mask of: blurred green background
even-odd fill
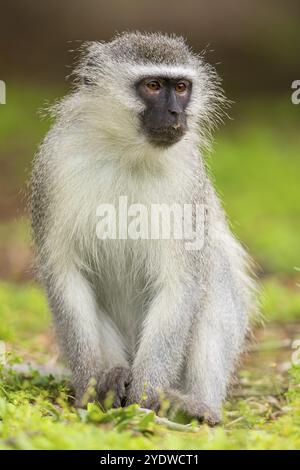
[[[293,340],[300,337],[300,253],[299,244],[300,222],[300,105],[291,104],[292,82],[300,78],[300,0],[174,0],[170,1],[116,0],[107,1],[99,0],[0,0],[0,80],[6,81],[7,103],[0,106],[0,379],[0,448],[145,448],[289,448],[300,448],[299,417],[299,373],[289,378],[287,371],[290,366]],[[29,379],[17,373],[6,374],[1,369],[3,343],[13,359],[18,355],[21,362],[28,361],[55,366],[58,356],[51,327],[50,317],[44,294],[34,279],[28,218],[25,211],[26,186],[34,153],[51,123],[42,117],[40,111],[66,93],[71,84],[65,80],[76,57],[76,51],[82,40],[107,40],[118,31],[134,29],[182,34],[196,51],[206,50],[207,61],[215,65],[222,78],[226,94],[233,103],[229,113],[230,117],[216,133],[212,152],[205,157],[216,187],[222,199],[234,232],[248,249],[256,262],[256,270],[262,287],[261,304],[266,320],[266,329],[255,331],[259,340],[240,373],[240,388],[225,406],[224,425],[215,432],[203,426],[194,434],[164,432],[153,424],[153,416],[144,420],[136,417],[134,411],[114,410],[105,416],[92,407],[85,416],[73,410],[69,387],[34,373]]]

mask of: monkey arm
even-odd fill
[[[158,292],[151,305],[146,319],[139,346],[132,368],[132,383],[129,392],[128,403],[141,402],[142,394],[146,393],[147,398],[142,402],[143,406],[155,409],[158,405],[159,392],[166,392],[177,380],[180,374],[194,311],[187,305],[192,297],[190,283],[184,284],[172,275],[166,279]]]
[[[55,283],[48,281],[47,286],[49,300],[54,317],[55,325],[60,344],[72,373],[76,392],[77,403],[80,404],[82,398],[87,392],[89,385],[96,385],[105,369],[109,366],[126,366],[127,364],[120,339],[110,323],[104,313],[100,312],[96,304],[91,286],[77,268],[73,266],[68,272]]]

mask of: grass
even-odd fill
[[[42,293],[41,289],[34,285],[28,284],[15,285],[3,281],[0,285],[0,316],[1,320],[0,329],[0,338],[4,341],[19,345],[21,347],[26,348],[30,346],[31,350],[34,350],[34,337],[45,332],[49,324],[49,314],[44,294]]]
[[[51,376],[44,377],[35,371],[25,377],[13,371],[2,370],[0,392],[0,449],[162,449],[300,449],[300,368],[295,366],[289,370],[288,388],[278,388],[276,395],[269,382],[265,383],[265,393],[255,396],[256,385],[254,381],[251,390],[255,397],[251,398],[239,397],[226,404],[224,412],[224,424],[211,429],[206,425],[199,426],[195,422],[190,431],[173,431],[155,423],[154,413],[145,416],[141,415],[136,405],[121,409],[111,410],[104,414],[96,403],[89,405],[87,410],[76,410],[72,405],[72,394],[66,382],[56,380]]]
[[[50,375],[45,376],[36,371],[23,373],[2,367],[0,371],[0,449],[193,449],[250,449],[254,448],[283,449],[300,448],[300,369],[295,366],[291,368],[290,362],[293,351],[286,341],[300,333],[300,290],[282,283],[279,290],[275,280],[269,279],[264,282],[264,295],[263,309],[269,320],[283,320],[281,313],[287,314],[289,320],[294,322],[291,331],[286,332],[287,323],[258,332],[259,339],[239,375],[239,385],[235,387],[231,397],[224,407],[224,424],[213,429],[205,425],[198,426],[195,422],[193,432],[171,430],[156,423],[154,413],[143,417],[135,406],[103,413],[97,404],[91,404],[87,411],[77,411],[73,405],[73,391],[67,380],[59,380]],[[29,360],[42,363],[52,362],[56,352],[47,346],[52,338],[50,318],[44,296],[40,288],[32,284],[17,285],[2,281],[0,285],[0,337],[5,340],[8,363]],[[278,304],[281,311],[276,312]]]
[[[267,321],[275,321],[281,323],[285,323],[300,320],[300,289],[299,285],[295,283],[293,279],[289,280],[282,280],[279,278],[274,277],[265,279],[263,283],[263,287],[261,303],[263,312]]]

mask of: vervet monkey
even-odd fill
[[[159,34],[123,33],[107,43],[92,42],[85,45],[75,73],[75,90],[54,107],[55,123],[45,139],[34,162],[31,199],[32,223],[39,272],[46,289],[59,340],[72,373],[78,405],[82,404],[91,383],[95,383],[96,399],[102,402],[109,391],[113,393],[115,407],[136,403],[157,411],[161,393],[171,400],[177,398],[181,406],[191,417],[204,418],[210,423],[219,422],[221,415],[221,405],[244,343],[249,321],[249,315],[254,305],[253,282],[248,273],[248,257],[230,232],[219,201],[205,170],[201,152],[219,115],[224,99],[216,72],[204,62],[203,57],[192,53],[182,38]],[[142,204],[149,209],[152,204],[197,204],[205,209],[202,221],[203,243],[200,250],[187,250],[183,239],[100,239],[97,235],[97,208],[101,203],[116,206],[121,196],[127,196],[129,204]]]

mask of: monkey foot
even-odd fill
[[[205,422],[211,426],[215,426],[221,422],[221,412],[212,410],[211,408],[204,403],[198,401],[198,399],[191,396],[174,391],[169,391],[167,396],[170,401],[170,407],[171,413],[175,413],[179,410],[184,411],[189,417],[194,418],[201,422]]]
[[[185,405],[185,409],[184,410],[187,414],[193,418],[195,418],[201,422],[205,422],[210,426],[214,426],[220,423],[221,421],[221,414],[213,411],[207,406],[203,404],[195,403],[190,403]]]
[[[207,406],[201,403],[193,402],[192,399],[189,403],[185,403],[182,408],[190,417],[196,419],[202,423],[206,423],[210,426],[215,426],[221,422],[221,413],[216,412],[212,410]]]
[[[98,382],[97,387],[97,398],[103,405],[106,398],[108,398],[109,394],[112,393],[113,397],[112,407],[117,408],[125,405],[127,390],[130,384],[131,380],[131,370],[128,368],[119,366],[111,369],[105,370],[102,374]]]

